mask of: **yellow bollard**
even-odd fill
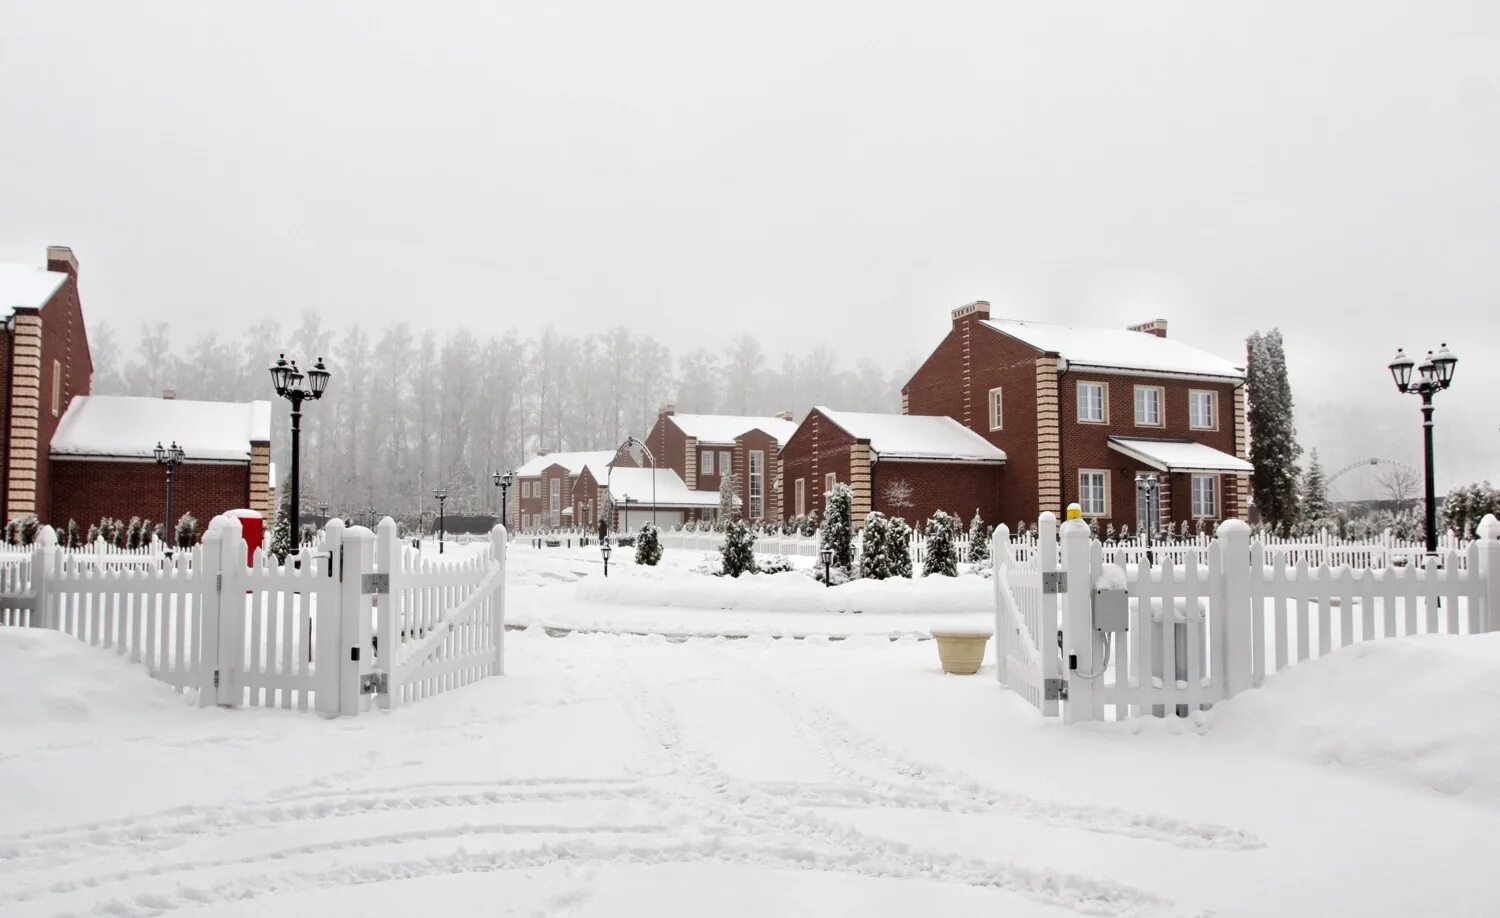
[[[1075,502],[1068,505],[1066,512],[1066,519],[1069,521],[1076,520],[1080,520],[1082,516],[1081,508],[1080,504]]]

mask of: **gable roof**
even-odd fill
[[[1221,378],[1227,381],[1242,381],[1246,375],[1243,368],[1207,352],[1178,341],[1139,331],[1108,328],[1083,328],[1007,319],[984,319],[981,324],[1045,352],[1059,354],[1071,368],[1085,369],[1118,370],[1152,374]]]
[[[0,314],[7,314],[17,308],[39,309],[47,303],[69,277],[66,273],[49,271],[44,267],[15,263],[0,263]]]
[[[686,436],[696,438],[700,443],[723,444],[732,444],[737,437],[751,430],[759,429],[775,438],[779,445],[784,445],[797,428],[796,424],[783,418],[749,416],[675,414],[667,416]]]
[[[514,471],[517,477],[536,477],[547,468],[555,464],[563,466],[571,475],[577,475],[587,466],[603,467],[613,460],[615,455],[614,451],[581,451],[548,453],[536,456]]]
[[[620,505],[628,497],[630,503],[639,507],[649,506],[653,499],[653,471],[655,478],[655,502],[657,506],[676,508],[715,508],[719,506],[720,496],[718,491],[691,490],[676,472],[668,468],[657,469],[616,466],[608,476],[607,483],[611,499]],[[606,484],[606,479],[600,479],[600,485]]]
[[[188,460],[249,461],[251,442],[270,442],[271,405],[269,401],[217,402],[125,396],[75,396],[62,418],[50,444],[50,455],[60,457],[101,457],[139,459],[153,459],[155,444],[177,442]]]
[[[872,452],[879,458],[993,464],[1003,464],[1007,458],[1005,452],[950,417],[846,412],[817,407],[818,412],[856,439],[868,441]]]

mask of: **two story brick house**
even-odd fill
[[[590,465],[603,468],[616,458],[614,451],[549,452],[541,449],[538,454],[515,471],[517,489],[515,499],[509,502],[514,522],[519,531],[530,531],[574,525],[575,486],[581,473]]]
[[[782,479],[777,463],[778,454],[797,428],[788,411],[772,417],[721,415],[682,415],[669,405],[661,409],[658,418],[645,440],[660,468],[673,470],[689,490],[717,495],[725,474],[734,475],[735,493],[741,517],[749,521],[779,521],[782,503],[777,497]],[[709,519],[719,506],[717,497],[691,518]]]
[[[1137,506],[1136,474],[1155,472],[1162,482],[1160,512],[1163,522],[1204,521],[1248,516],[1249,474],[1245,376],[1243,367],[1167,337],[1167,323],[1162,319],[1125,329],[1081,328],[991,318],[989,303],[978,301],[953,311],[950,331],[902,390],[903,413],[949,416],[1006,452],[1008,460],[996,475],[1000,520],[1031,521],[1044,509],[1060,514],[1069,502],[1079,502],[1086,517],[1107,524],[1140,526],[1144,508]]]

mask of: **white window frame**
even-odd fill
[[[1135,427],[1152,427],[1157,428],[1165,426],[1164,410],[1165,406],[1165,387],[1148,385],[1135,385],[1133,399]],[[1141,394],[1152,390],[1156,395],[1157,420],[1153,422],[1142,421],[1142,409]]]
[[[719,470],[719,474],[721,477],[732,474],[732,453],[728,451],[720,451],[718,460]]]
[[[699,476],[710,476],[714,475],[714,451],[710,450],[706,450],[699,453]]]
[[[1080,380],[1077,384],[1076,394],[1076,417],[1078,422],[1090,424],[1109,424],[1109,394],[1108,383],[1094,381]],[[1096,418],[1089,418],[1084,415],[1084,408],[1085,404],[1084,393],[1085,387],[1097,387],[1100,395],[1099,402],[1100,417]]]
[[[825,474],[824,483],[824,495],[825,503],[831,492],[838,482],[835,472],[830,472]]]
[[[1220,519],[1219,511],[1221,504],[1220,487],[1221,475],[1206,473],[1193,473],[1190,479],[1190,511],[1193,519]],[[1208,495],[1212,504],[1208,509],[1207,513],[1200,512],[1198,483],[1203,480],[1211,481],[1211,487]]]
[[[51,406],[51,412],[54,417],[59,416],[61,412],[62,390],[62,368],[59,360],[54,360],[52,379]]]
[[[1078,489],[1079,503],[1083,517],[1096,518],[1102,518],[1110,516],[1111,495],[1110,490],[1110,476],[1107,470],[1097,469],[1080,469],[1078,473]],[[1091,511],[1087,503],[1087,489],[1085,485],[1086,476],[1099,475],[1102,493],[1101,497],[1102,505],[1098,511]]]
[[[550,488],[549,511],[555,515],[560,513],[561,507],[561,483],[560,479],[553,478],[550,482]]]
[[[807,512],[806,501],[806,479],[802,478],[795,479],[795,499],[794,504],[795,512],[795,516],[805,516]]]
[[[747,495],[748,499],[747,516],[751,519],[762,519],[764,515],[764,450],[750,450],[747,454]]]
[[[996,387],[988,390],[989,431],[1003,430],[1003,387]]]
[[[1217,431],[1219,427],[1219,405],[1218,394],[1215,390],[1190,389],[1188,394],[1189,406],[1189,428],[1196,430]],[[1206,396],[1209,401],[1209,424],[1197,424],[1194,414],[1194,399],[1201,396]]]

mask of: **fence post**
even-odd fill
[[[28,625],[35,628],[55,629],[58,625],[58,617],[53,607],[51,582],[57,555],[57,540],[55,532],[51,526],[42,526],[36,537],[31,560],[31,590],[34,603]]]
[[[1254,617],[1250,595],[1250,529],[1244,521],[1228,520],[1220,524],[1217,531],[1220,546],[1221,580],[1210,592],[1211,602],[1218,601],[1220,607],[1210,609],[1210,618],[1225,670],[1223,683],[1226,699],[1253,687]]]
[[[388,515],[377,525],[374,562],[378,571],[385,574],[388,584],[388,592],[377,595],[376,627],[379,640],[377,651],[377,668],[387,676],[387,691],[377,696],[377,704],[381,709],[386,710],[396,707],[400,700],[400,686],[396,684],[397,668],[402,640],[398,599],[398,576],[400,572],[401,554],[397,524]]]
[[[329,552],[330,569],[336,577],[336,587],[328,592],[334,601],[330,608],[315,609],[315,666],[314,709],[318,714],[333,715],[340,713],[340,701],[343,648],[341,603],[346,582],[345,569],[348,556],[341,556],[340,550],[345,540],[345,525],[341,519],[335,518],[324,523],[325,545]]]
[[[1500,521],[1492,514],[1486,514],[1477,529],[1478,539],[1480,575],[1483,579],[1483,587],[1485,599],[1483,629],[1488,632],[1500,631]]]
[[[242,526],[237,518],[226,515],[220,525],[221,539],[220,574],[214,587],[219,595],[218,614],[218,677],[217,704],[238,706],[243,696],[237,676],[245,656],[244,628],[246,615],[245,591],[236,583],[235,573],[246,569],[246,551]]]
[[[497,524],[491,531],[490,536],[492,558],[499,564],[499,585],[491,604],[491,626],[494,631],[495,656],[492,671],[492,675],[504,675],[505,614],[507,551],[508,542],[505,527]]]
[[[193,629],[197,644],[195,661],[198,668],[198,707],[206,707],[217,703],[219,659],[219,625],[223,601],[221,593],[221,575],[223,568],[222,541],[224,537],[220,517],[212,520],[202,539],[195,562],[193,574],[197,582],[197,590],[193,593],[196,619]]]
[[[1014,626],[1006,612],[1005,597],[1001,594],[1006,588],[1006,577],[1004,573],[1011,565],[1009,527],[1002,523],[995,527],[991,542],[991,556],[993,563],[993,598],[995,605],[995,617],[994,636],[995,640],[997,681],[1002,684],[1008,684],[1008,673],[1007,668],[1009,640],[1014,633]]]
[[[1062,552],[1062,569],[1066,578],[1062,613],[1065,649],[1069,655],[1076,655],[1076,668],[1069,663],[1065,676],[1068,692],[1064,715],[1065,724],[1097,719],[1094,691],[1096,679],[1080,678],[1078,672],[1097,673],[1100,662],[1093,625],[1092,596],[1095,573],[1091,569],[1091,538],[1089,528],[1081,519],[1066,521],[1061,528]]]
[[[374,535],[366,528],[357,526],[341,532],[329,532],[330,545],[336,536],[341,537],[342,557],[335,612],[340,638],[336,646],[338,662],[337,713],[354,717],[360,712],[361,690],[361,676],[371,668],[368,650],[371,645],[371,620],[368,607],[363,600],[363,575],[372,571]]]

